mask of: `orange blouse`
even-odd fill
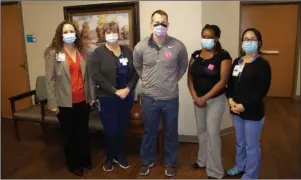
[[[69,65],[70,76],[71,80],[72,94],[72,102],[75,103],[79,103],[86,100],[84,89],[84,81],[83,76],[81,71],[80,56],[77,52],[76,57],[76,61],[74,62],[68,53],[65,50],[65,54]]]

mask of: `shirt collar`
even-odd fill
[[[148,45],[154,45],[158,47],[158,46],[154,40],[153,38],[153,34],[152,33],[149,37],[148,41]],[[171,39],[170,36],[166,35],[165,39],[162,45],[163,46],[167,44]]]
[[[251,63],[258,59],[259,55],[257,55],[249,62]],[[238,60],[238,64],[242,64],[243,62],[243,57],[242,57]]]

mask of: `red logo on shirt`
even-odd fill
[[[171,52],[165,52],[165,57],[168,59],[170,59],[172,56]]]

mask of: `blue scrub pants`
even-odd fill
[[[130,116],[130,111],[133,105],[134,99],[134,92],[130,92],[128,96],[124,99],[117,97],[97,97],[98,105],[98,109],[101,120],[104,128],[104,132],[105,146],[107,157],[113,158],[117,158],[123,156],[124,146],[124,140],[126,131]]]
[[[243,175],[242,179],[258,179],[259,170],[261,157],[261,153],[260,142],[261,132],[264,122],[264,118],[259,121],[255,121],[243,119],[237,115],[233,115],[234,124],[236,137],[236,160],[235,158],[236,164],[235,169],[241,172],[244,171],[244,175]]]

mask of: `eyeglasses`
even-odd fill
[[[254,42],[259,41],[255,38],[243,38],[243,41],[252,42]]]
[[[167,23],[163,22],[159,23],[161,22],[155,22],[154,25],[154,27],[156,27],[160,25],[166,28],[167,27]]]

